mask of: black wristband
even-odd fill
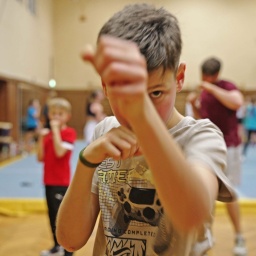
[[[92,163],[86,160],[83,155],[83,152],[86,147],[82,149],[79,154],[79,159],[82,164],[86,166],[91,168],[95,168],[99,166],[101,163]]]

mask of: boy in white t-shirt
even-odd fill
[[[95,130],[93,142],[81,151],[74,178],[61,205],[57,220],[57,239],[67,250],[74,251],[85,245],[93,230],[99,213],[101,213],[94,249],[94,256],[113,255],[170,255],[187,256],[206,255],[207,250],[212,247],[211,234],[209,230],[215,200],[230,201],[234,199],[233,191],[223,173],[226,161],[226,147],[220,130],[208,120],[197,121],[190,117],[184,117],[174,107],[176,95],[182,89],[186,67],[184,63],[179,63],[182,45],[179,26],[176,18],[163,8],[158,9],[148,4],[134,4],[126,7],[111,18],[100,30],[96,51],[87,50],[83,54],[83,59],[90,62],[101,76],[104,93],[108,99],[114,115],[106,118],[98,124]]]

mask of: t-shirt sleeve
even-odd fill
[[[236,193],[229,180],[225,175],[224,171],[226,167],[226,157],[227,152],[226,145],[221,132],[215,125],[208,120],[202,120],[196,128],[193,133],[187,141],[186,145],[184,148],[184,152],[188,161],[192,163],[198,163],[203,164],[208,167],[214,172],[218,179],[219,183],[219,191],[218,195],[217,200],[224,202],[229,202],[233,201],[236,197]]]
[[[62,138],[62,146],[68,150],[72,150],[74,149],[74,145],[76,138],[76,132],[73,128],[69,128],[67,129],[61,134]]]

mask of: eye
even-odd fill
[[[150,95],[151,98],[158,98],[164,93],[161,91],[153,91],[155,92],[151,92]]]

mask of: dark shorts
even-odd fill
[[[32,132],[36,131],[37,127],[27,127],[26,131],[34,131]]]
[[[238,123],[241,124],[243,123],[243,118],[237,118]]]

